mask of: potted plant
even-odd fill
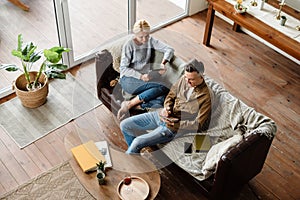
[[[106,161],[102,161],[102,160],[98,163],[96,163],[97,167],[97,170],[99,170],[103,172],[105,171],[105,167]]]
[[[105,166],[106,162],[101,160],[99,163],[96,163],[97,167],[97,174],[96,176],[99,184],[101,185],[105,184]]]
[[[69,66],[59,63],[62,58],[62,54],[71,50],[63,47],[56,46],[49,49],[45,49],[41,51],[37,51],[37,47],[32,41],[24,45],[22,34],[18,34],[18,44],[17,49],[12,50],[12,55],[18,57],[21,62],[21,67],[14,64],[9,64],[1,65],[1,69],[4,69],[8,71],[15,71],[19,70],[23,72],[14,82],[14,89],[16,90],[16,94],[20,99],[22,103],[25,107],[34,108],[39,106],[45,103],[48,93],[48,79],[54,78],[65,79],[66,75],[62,72],[67,69]],[[42,58],[43,59],[37,71],[32,70],[34,63],[35,63]]]

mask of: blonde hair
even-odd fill
[[[146,32],[150,32],[150,27],[149,23],[145,20],[141,19],[143,20],[140,20],[136,21],[133,27],[133,33],[135,33],[135,34],[143,31]]]

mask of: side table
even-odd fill
[[[117,190],[118,185],[124,178],[126,174],[142,177],[148,184],[150,189],[147,199],[154,199],[158,193],[160,186],[161,182],[159,173],[157,169],[154,164],[147,159],[142,156],[138,155],[128,155],[121,151],[115,149],[110,146],[109,147],[110,154],[112,162],[112,168],[106,168],[106,185],[99,185],[96,176],[96,172],[88,173],[84,173],[76,161],[71,153],[70,149],[75,146],[79,145],[84,142],[81,141],[79,136],[75,132],[71,132],[65,136],[65,147],[67,152],[70,152],[70,164],[74,172],[78,178],[81,183],[92,196],[97,199],[119,199]]]

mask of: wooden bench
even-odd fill
[[[237,14],[232,4],[229,3],[224,0],[208,0],[209,3],[207,15],[205,31],[203,40],[203,44],[210,47],[210,42],[213,24],[214,22],[215,10],[221,14],[230,19],[234,22],[233,30],[236,31],[238,30],[240,26],[245,28],[269,43],[282,50],[291,56],[300,61],[300,43],[288,36],[280,32],[268,25],[251,15],[247,13],[241,14]],[[296,13],[292,16],[299,15],[299,14]]]

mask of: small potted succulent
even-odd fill
[[[105,184],[105,166],[106,162],[101,160],[99,163],[96,163],[97,167],[97,175],[96,175],[99,185],[101,185]]]
[[[20,99],[22,103],[25,107],[34,108],[39,106],[45,103],[48,92],[48,79],[53,78],[65,79],[66,75],[62,72],[67,69],[69,66],[59,63],[62,58],[62,54],[70,51],[70,49],[62,47],[57,46],[47,49],[41,51],[37,51],[37,46],[32,42],[24,44],[22,34],[18,34],[18,44],[16,49],[12,50],[11,54],[19,58],[21,62],[21,67],[14,64],[1,64],[0,69],[4,69],[8,71],[20,71],[23,73],[14,81],[14,87],[16,94]],[[33,65],[42,58],[44,58],[37,70],[33,70]]]

